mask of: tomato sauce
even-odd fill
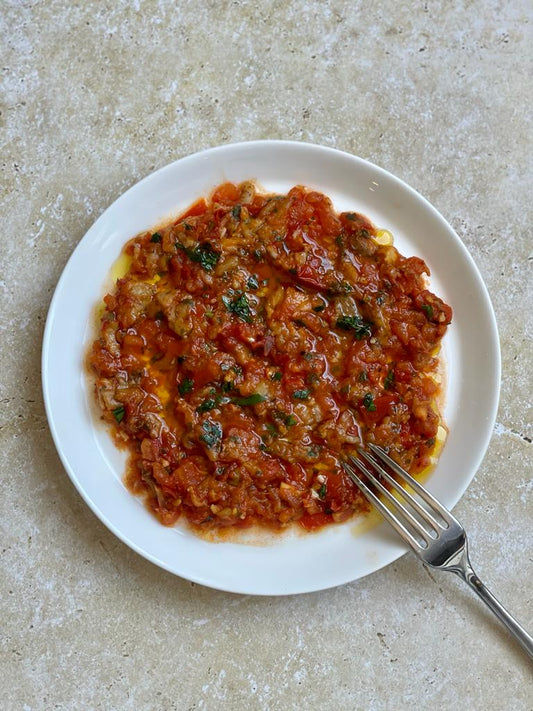
[[[129,452],[127,480],[132,492],[143,496],[162,524],[172,525],[182,516],[191,526],[206,530],[257,525],[276,530],[296,522],[308,530],[344,520],[368,508],[364,498],[342,471],[341,460],[367,441],[385,446],[397,461],[415,475],[428,466],[435,451],[439,425],[437,368],[440,342],[451,319],[451,308],[427,289],[428,266],[418,257],[404,258],[391,244],[380,244],[379,233],[367,218],[355,212],[336,213],[328,197],[297,185],[286,195],[260,194],[251,183],[224,184],[159,231],[139,234],[124,247],[131,266],[104,300],[105,308],[88,359],[102,416]]]

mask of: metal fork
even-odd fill
[[[533,639],[490,592],[475,573],[469,559],[466,533],[463,527],[448,510],[433,497],[425,488],[394,461],[382,448],[372,444],[367,445],[372,453],[359,449],[359,459],[351,456],[342,464],[350,478],[410,546],[419,558],[430,567],[455,573],[469,585],[511,633],[533,659]],[[417,498],[400,485],[392,475],[391,471],[410,486]],[[395,497],[378,477],[376,473],[397,493]],[[377,492],[390,503],[390,508],[379,498]],[[365,480],[359,476],[355,469],[365,476]],[[398,494],[404,499],[403,503],[398,500]]]

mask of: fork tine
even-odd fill
[[[360,489],[367,498],[380,512],[396,530],[400,535],[413,549],[417,554],[423,549],[419,542],[413,537],[411,533],[393,513],[383,503],[356,473],[352,467],[345,462],[342,462],[342,466],[351,479]]]
[[[406,519],[414,532],[425,542],[426,546],[434,539],[423,527],[421,524],[412,514],[376,477],[373,472],[369,469],[359,460],[353,457],[349,457],[350,462],[359,469],[359,471],[365,475],[377,491],[391,503]]]
[[[404,479],[413,489],[417,494],[436,510],[442,517],[444,521],[449,522],[451,515],[449,511],[436,499],[415,479],[401,467],[379,446],[369,443],[368,448],[385,463],[398,475]]]
[[[359,454],[363,458],[381,474],[397,492],[401,494],[406,501],[415,509],[424,521],[433,528],[436,533],[441,529],[447,527],[439,524],[427,509],[426,509],[389,474],[373,457],[363,450],[359,450]]]

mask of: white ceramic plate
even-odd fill
[[[186,157],[152,174],[126,192],[97,220],[76,248],[62,274],[50,306],[44,338],[42,367],[44,398],[51,431],[62,462],[77,489],[102,522],[124,542],[152,562],[187,579],[222,590],[259,595],[293,594],[328,588],[360,578],[394,561],[407,550],[385,523],[356,536],[353,523],[331,527],[316,534],[287,538],[266,546],[205,542],[184,529],[163,527],[123,485],[124,456],[115,449],[108,434],[92,413],[82,364],[90,333],[91,312],[100,298],[110,268],[128,239],[178,213],[222,182],[255,179],[268,191],[286,191],[297,183],[316,188],[331,197],[337,209],[363,212],[379,227],[390,230],[401,253],[423,257],[432,270],[431,288],[453,307],[454,318],[443,345],[447,366],[447,388],[445,416],[450,432],[437,467],[428,481],[428,488],[450,508],[459,500],[478,468],[489,441],[496,412],[499,391],[500,363],[497,329],[489,297],[477,269],[462,242],[439,213],[415,191],[393,175],[357,157],[328,148],[301,143],[277,141],[262,141],[221,146]]]

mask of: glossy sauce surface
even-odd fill
[[[393,457],[415,475],[429,465],[441,421],[436,404],[439,344],[451,319],[451,309],[427,289],[428,268],[420,258],[401,256],[363,215],[348,212],[336,214],[328,197],[297,185],[286,195],[260,195],[251,183],[219,185],[208,201],[199,200],[182,216],[154,233],[141,233],[124,247],[132,264],[107,297],[98,335],[88,357],[103,418],[114,428],[116,440],[130,450],[127,479],[132,491],[143,496],[161,522],[170,526],[182,516],[192,525],[204,530],[257,525],[277,530],[297,521],[306,530],[345,520],[368,506],[340,468],[340,459],[368,440],[388,447]]]

